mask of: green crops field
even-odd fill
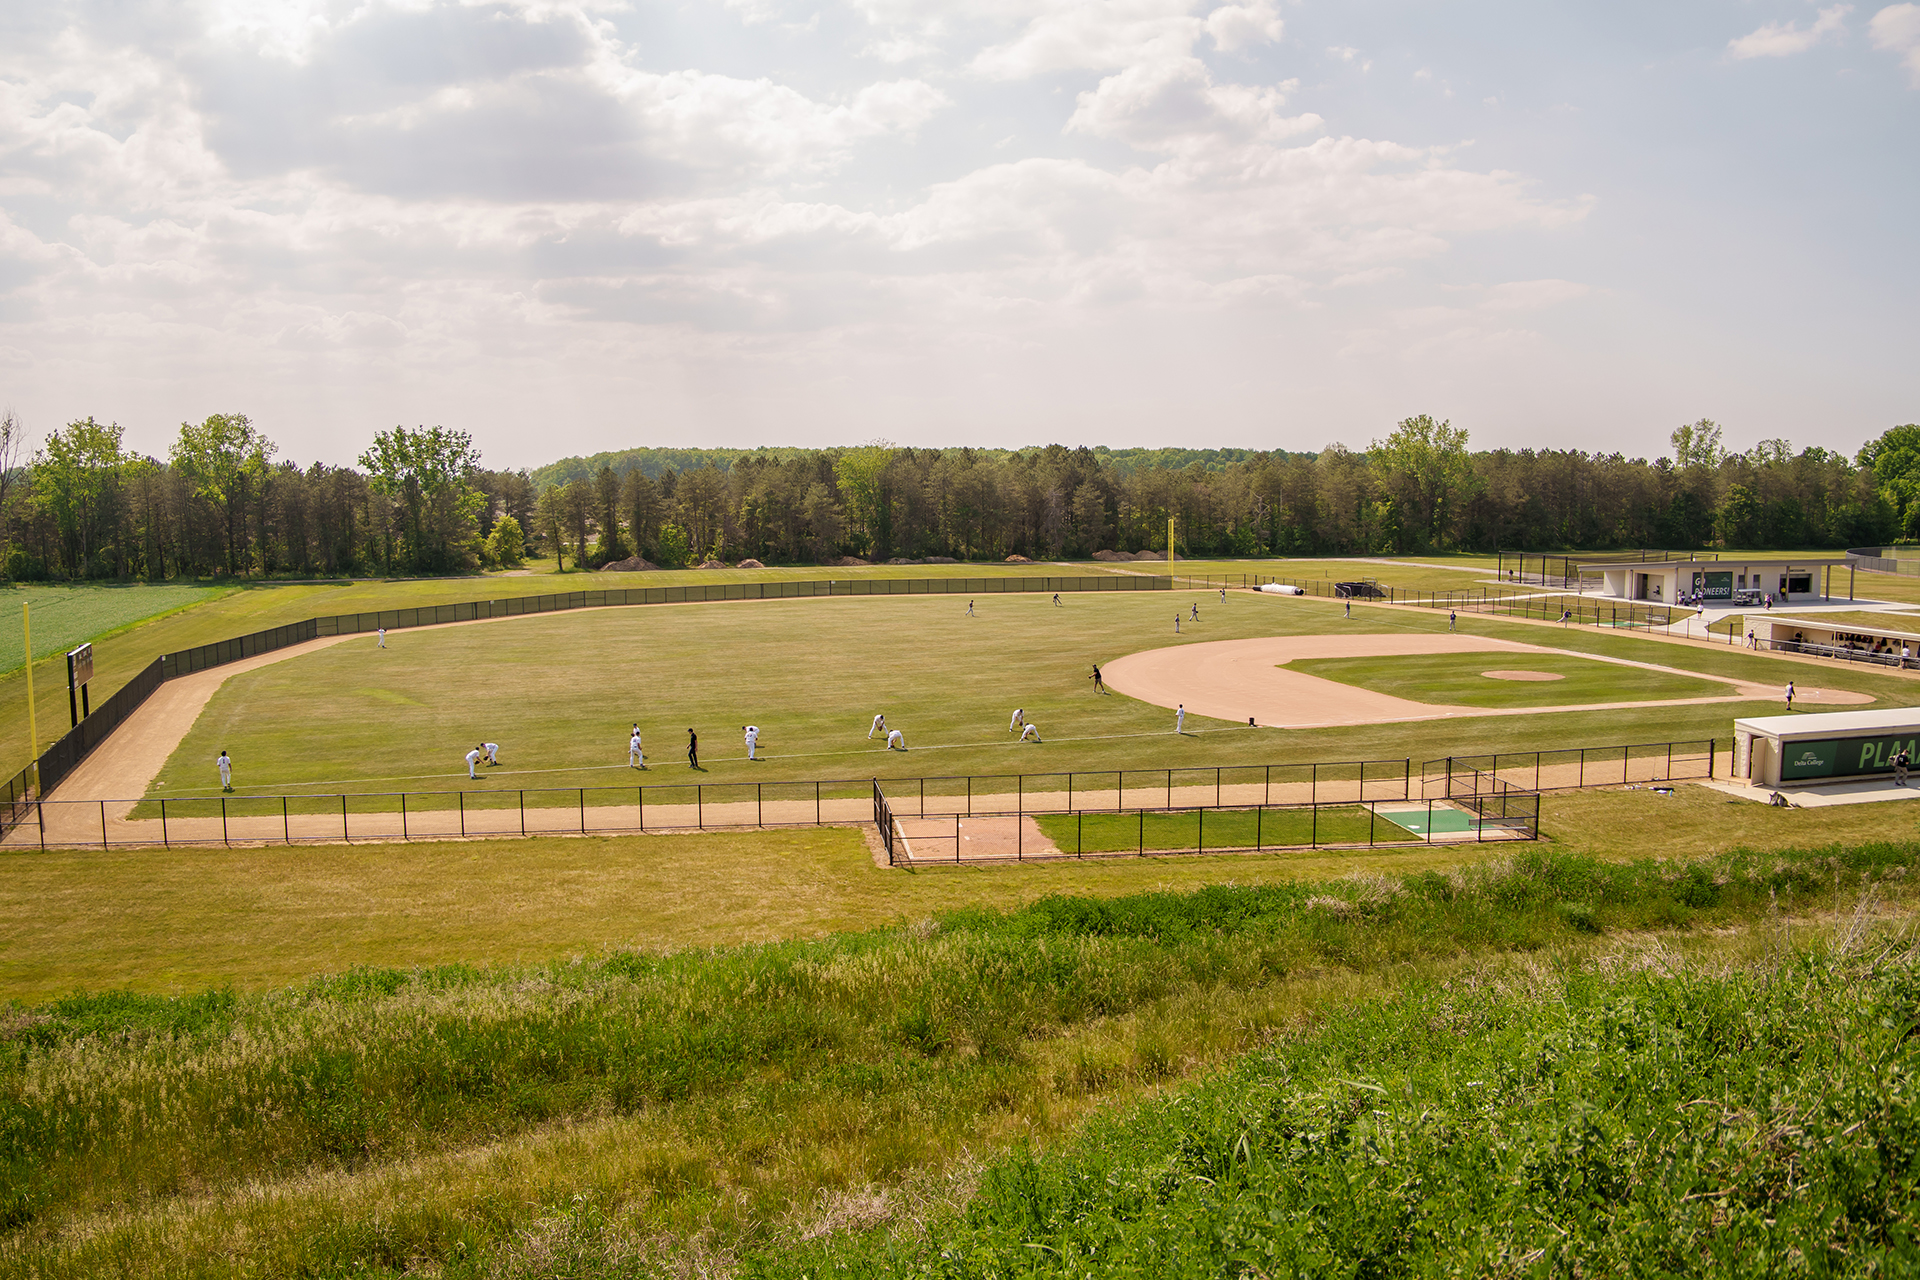
[[[1734,691],[1725,683],[1610,663],[1575,655],[1484,652],[1480,653],[1296,660],[1287,664],[1287,669],[1423,703],[1498,708],[1660,700],[1725,696]],[[1490,670],[1537,673],[1559,678],[1535,681],[1493,679],[1483,674]]]
[[[29,606],[35,659],[62,654],[82,643],[96,640],[157,616],[193,608],[226,594],[225,587],[131,585],[127,586],[0,586],[0,675],[16,672],[22,667],[25,635],[21,606]],[[59,685],[64,688],[64,672]]]
[[[1442,725],[1279,732],[1193,718],[1179,736],[1166,709],[1092,691],[1090,665],[1145,649],[1255,636],[1443,631],[1446,616],[1429,611],[1360,606],[1350,619],[1332,602],[1230,593],[1225,606],[1201,592],[1070,594],[1056,607],[1043,595],[981,597],[971,618],[957,597],[846,598],[613,609],[390,633],[386,651],[364,636],[229,678],[160,773],[153,796],[209,795],[211,759],[224,748],[233,754],[242,791],[518,790],[524,788],[1009,774],[1438,756],[1482,751],[1726,736],[1731,717],[1771,707],[1767,702],[1450,721]],[[1674,645],[1623,635],[1464,617],[1460,626],[1480,634],[1663,663],[1711,674],[1774,682],[1779,663],[1758,654]],[[1895,675],[1839,670],[1821,681],[1905,702],[1913,687]],[[468,785],[461,756],[477,741],[501,742],[503,765]],[[641,724],[652,767],[644,774],[625,767],[628,727]],[[1044,744],[1017,744],[1005,728],[1014,706],[1041,728]],[[904,753],[866,737],[875,712],[906,735]],[[740,726],[761,726],[763,760],[746,761]],[[702,772],[690,771],[683,756],[689,727],[700,733]],[[1172,613],[1197,600],[1202,620],[1173,633]]]

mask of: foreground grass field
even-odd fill
[[[876,866],[865,832],[837,828],[809,831],[235,849],[33,852],[0,857],[0,1000],[42,1001],[80,990],[180,994],[218,985],[256,992],[359,965],[538,964],[625,947],[650,952],[822,936],[833,931],[875,928],[973,906],[1015,908],[1052,892],[1101,897],[1227,882],[1256,885],[1448,868],[1512,852],[1498,845],[1201,857],[1187,856],[904,871]],[[1676,859],[1840,842],[1898,841],[1920,837],[1920,806],[1889,803],[1822,809],[1775,809],[1686,784],[1667,797],[1647,789],[1548,794],[1541,821],[1550,846],[1612,860],[1657,856]]]
[[[1872,913],[1906,912],[1920,846],[1904,843],[1728,855],[1702,864],[1615,864],[1540,848],[1488,867],[1319,883],[1224,886],[1105,899],[1053,896],[1009,912],[977,908],[819,940],[482,968],[358,969],[257,994],[81,995],[10,1011],[0,1050],[0,1273],[42,1276],[599,1276],[665,1274],[1216,1274],[1238,1255],[1272,1273],[1320,1273],[1337,1261],[1398,1275],[1425,1257],[1466,1273],[1544,1245],[1597,1267],[1634,1245],[1686,1272],[1715,1273],[1722,1251],[1684,1249],[1706,1229],[1746,1264],[1757,1247],[1831,1251],[1837,1273],[1877,1274],[1872,1261],[1907,1239],[1912,1123],[1907,1117],[1915,979],[1904,952],[1882,947]],[[1095,1105],[1126,1106],[1168,1090],[1184,1100],[1116,1117],[1039,1161],[1027,1150],[1067,1140]]]
[[[1776,709],[1770,701],[1401,726],[1276,731],[1189,718],[1187,735],[1175,735],[1168,710],[1092,691],[1090,665],[1138,650],[1252,636],[1444,631],[1446,616],[1427,610],[1361,606],[1350,619],[1332,601],[1158,592],[1068,596],[1057,608],[1044,595],[982,598],[971,617],[958,597],[824,599],[603,610],[390,634],[384,652],[366,636],[230,678],[161,772],[151,795],[208,795],[217,783],[208,763],[224,748],[232,753],[241,790],[388,791],[468,787],[461,755],[480,740],[503,743],[503,768],[488,771],[475,790],[593,785],[1002,774],[1393,758],[1728,736],[1732,717]],[[1774,684],[1779,660],[1742,651],[1672,645],[1629,635],[1464,617],[1459,626],[1473,633]],[[1915,697],[1912,678],[1876,671],[1836,670],[1818,679],[1898,705]],[[627,729],[640,722],[654,769],[643,775],[626,767]],[[1040,727],[1045,744],[1017,743],[1005,727],[1014,706]],[[866,734],[877,711],[905,733],[905,753]],[[690,771],[683,756],[689,726],[701,734],[703,773]],[[1203,618],[1173,633],[1171,609],[1198,600]],[[746,761],[740,726],[761,725],[761,761]],[[1675,692],[1721,694],[1725,685],[1679,683]],[[1604,679],[1641,680],[1619,668],[1603,667]]]
[[[1733,691],[1727,684],[1568,655],[1478,653],[1459,655],[1409,655],[1391,658],[1341,658],[1296,660],[1287,669],[1423,703],[1505,708],[1725,696]],[[1492,679],[1483,673],[1491,669],[1532,673],[1558,678],[1534,681]]]

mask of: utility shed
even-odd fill
[[[1920,764],[1920,707],[1766,716],[1735,720],[1734,777],[1746,778],[1756,786],[1794,786],[1893,773],[1892,757],[1903,747]]]

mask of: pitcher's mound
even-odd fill
[[[1561,674],[1537,671],[1519,670],[1491,670],[1480,673],[1484,678],[1512,681],[1529,681],[1540,682],[1561,680],[1566,678]]]

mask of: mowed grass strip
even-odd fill
[[[1361,844],[1418,840],[1417,835],[1361,806],[1325,806],[1318,808],[1215,809],[1168,812],[1052,814],[1035,818],[1040,830],[1064,852],[1106,853],[1133,850],[1162,851]]]
[[[1568,655],[1488,651],[1479,653],[1314,659],[1297,660],[1286,664],[1286,669],[1422,703],[1493,708],[1548,706],[1726,696],[1735,691],[1725,683]],[[1495,679],[1482,673],[1494,670],[1538,673],[1558,678],[1538,681]]]

